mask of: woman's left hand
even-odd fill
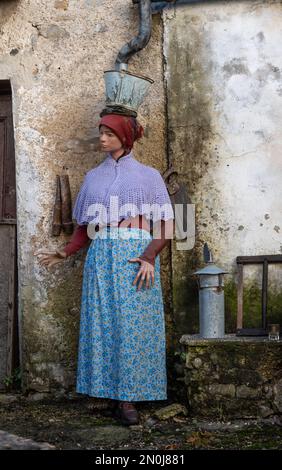
[[[130,262],[137,262],[141,263],[140,269],[139,270],[133,282],[133,286],[137,283],[139,278],[141,278],[138,286],[137,290],[140,290],[142,288],[144,280],[146,281],[146,288],[150,289],[150,280],[152,280],[152,287],[154,284],[154,280],[155,276],[154,273],[155,269],[153,265],[150,263],[139,258],[134,258],[127,260]]]

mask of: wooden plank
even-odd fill
[[[3,207],[3,182],[4,176],[3,178],[4,167],[4,163],[5,157],[4,159],[5,151],[5,145],[6,127],[6,123],[5,119],[0,117],[0,216],[2,219]],[[0,109],[1,107],[1,101],[0,103]]]
[[[282,255],[260,255],[258,256],[239,256],[235,259],[238,265],[239,277],[238,282],[237,299],[237,335],[240,335],[243,327],[243,274],[242,269],[243,265],[250,264],[263,264],[262,292],[262,329],[249,329],[248,331],[253,331],[254,336],[256,334],[255,332],[261,331],[265,332],[267,327],[267,314],[268,292],[268,263],[282,263]],[[245,332],[248,330],[244,329]]]
[[[12,113],[12,104],[9,83],[4,83],[0,80],[0,300],[0,389],[5,391],[5,377],[12,374],[14,367],[18,365],[18,352],[17,316],[17,272],[16,249],[16,191],[14,143]]]
[[[10,219],[16,219],[16,192],[15,169],[14,146],[12,107],[11,96],[0,96],[0,197],[1,201],[0,214],[0,218]]]
[[[0,224],[5,224],[5,225],[9,224],[16,225],[17,221],[16,219],[3,219],[5,218],[1,219],[0,217]]]
[[[14,337],[16,308],[15,301],[15,273],[16,239],[16,226],[12,225],[8,225],[7,227],[10,233],[10,269],[8,275],[8,295],[7,318],[8,323],[7,340],[7,374],[9,377],[12,373],[14,358]]]
[[[263,269],[262,286],[262,328],[266,330],[267,319],[267,315],[268,287],[268,262],[265,258],[263,265]]]
[[[7,145],[6,156],[4,164],[4,206],[3,217],[7,219],[16,219],[16,179],[15,162],[14,139],[13,125],[12,112],[12,103],[10,100],[10,106],[8,110],[7,121]]]
[[[12,249],[13,241],[11,244],[11,230],[15,230],[15,227],[8,225],[0,225],[0,244],[1,248],[0,265],[0,300],[1,298],[0,306],[0,389],[5,388],[4,381],[5,377],[8,375],[10,368],[7,361],[11,360],[11,355],[8,354],[9,347],[8,343],[11,337],[11,317],[13,314],[11,309],[9,309],[9,303],[11,300],[11,291],[12,283],[11,279],[14,275],[14,263],[11,263]]]
[[[238,329],[242,328],[243,324],[243,264],[238,264],[238,275],[237,296],[237,329]]]
[[[265,259],[266,260],[270,263],[282,263],[282,255],[261,255],[257,256],[239,256],[235,259],[237,263],[246,264],[252,264],[263,263]]]
[[[244,328],[240,329],[237,329],[236,334],[238,336],[267,336],[268,334],[266,330],[262,328]]]
[[[11,96],[12,92],[11,89],[11,85],[9,80],[0,80],[0,95]]]

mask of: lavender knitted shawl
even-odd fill
[[[148,219],[155,221],[162,219],[165,220],[174,219],[174,212],[166,186],[162,177],[159,171],[136,160],[132,152],[122,157],[117,161],[109,153],[105,158],[97,167],[87,172],[82,185],[76,199],[73,211],[73,217],[79,225],[91,223],[98,224],[107,224],[114,221],[117,222],[123,218],[134,217],[139,214],[143,214]]]

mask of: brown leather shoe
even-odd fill
[[[126,402],[120,401],[122,402],[119,402],[117,407],[116,410],[116,417],[118,417],[124,425],[134,425],[139,423],[139,418],[138,413],[136,409],[133,404],[133,403],[124,401]]]

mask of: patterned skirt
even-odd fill
[[[118,227],[106,227],[96,234],[89,247],[85,261],[83,277],[76,391],[90,396],[130,401],[167,400],[166,349],[164,311],[160,273],[160,260],[158,255],[155,261],[155,284],[147,290],[144,280],[142,289],[137,292],[137,284],[132,285],[140,266],[140,262],[129,262],[128,259],[139,257],[153,237],[149,232],[140,228]]]

